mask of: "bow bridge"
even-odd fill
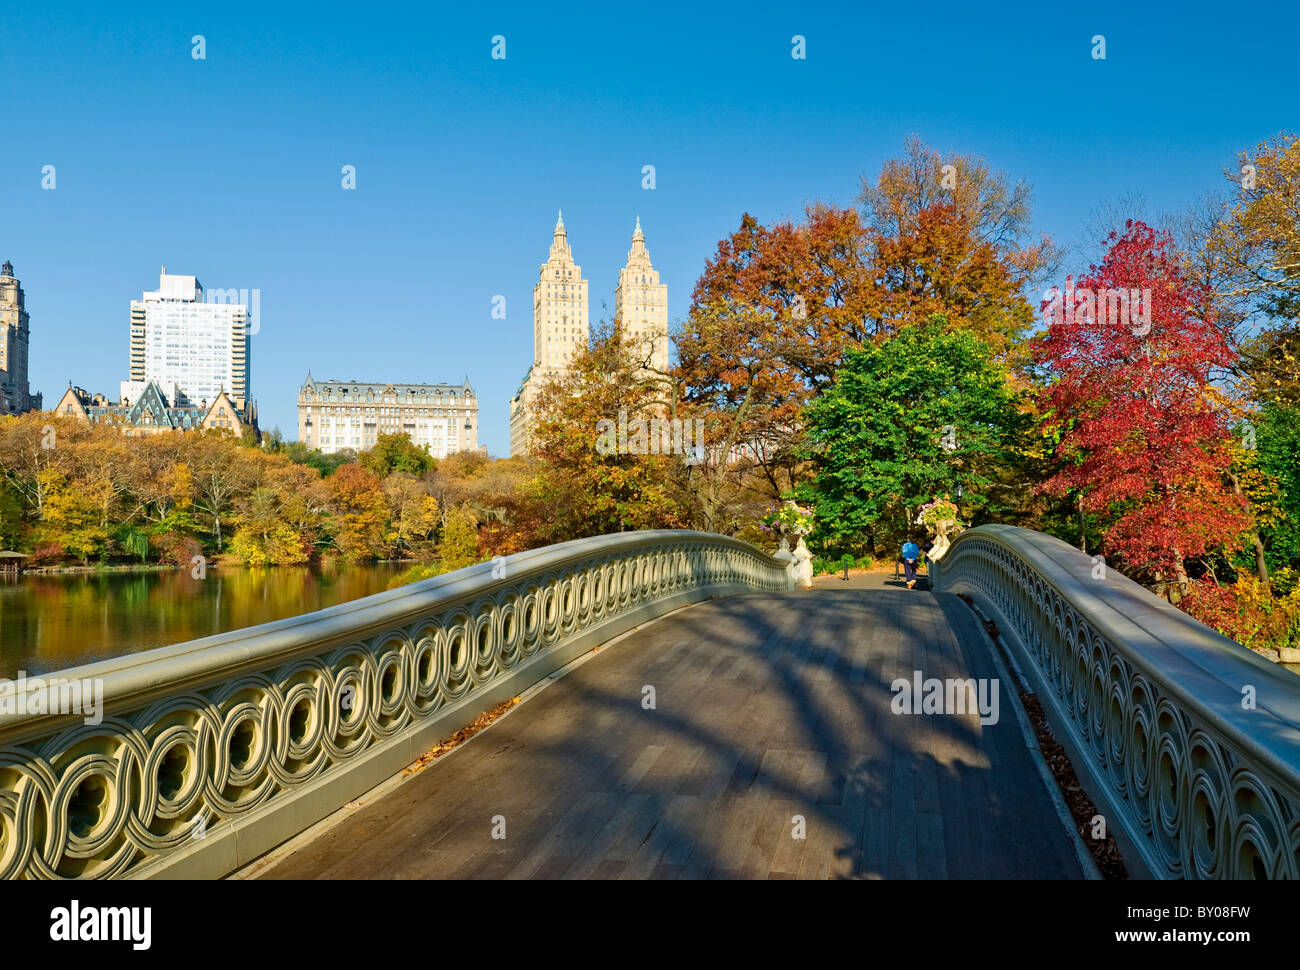
[[[1035,745],[1020,694],[1033,693],[1132,875],[1162,878],[1294,878],[1300,875],[1300,679],[1222,638],[1116,573],[1094,579],[1092,559],[1052,537],[1002,525],[964,532],[934,571],[931,591],[835,583],[795,590],[789,565],[733,538],[682,531],[624,533],[541,548],[303,616],[65,671],[60,676],[103,685],[103,721],[72,714],[0,714],[0,874],[6,878],[289,877],[1089,877],[1097,873]],[[488,729],[432,763],[420,757],[484,714],[522,697]]]

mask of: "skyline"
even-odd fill
[[[332,379],[432,383],[470,379],[480,399],[481,440],[495,456],[508,453],[508,401],[531,360],[531,291],[561,208],[574,254],[591,286],[591,322],[607,318],[637,216],[669,294],[669,324],[682,320],[705,261],[748,211],[763,223],[799,215],[807,201],[852,205],[862,175],[873,177],[912,132],[943,152],[974,153],[1034,189],[1034,231],[1075,244],[1091,211],[1136,190],[1155,219],[1221,187],[1236,152],[1296,123],[1285,76],[1294,10],[1231,21],[1204,4],[1135,13],[1118,6],[997,18],[965,8],[938,8],[922,45],[889,41],[915,35],[906,11],[805,11],[759,6],[741,22],[716,12],[666,6],[645,22],[581,8],[559,25],[538,11],[413,11],[399,22],[372,11],[307,21],[239,4],[225,16],[183,15],[154,3],[133,11],[13,11],[0,50],[0,89],[15,138],[0,162],[0,259],[12,259],[31,312],[31,383],[49,402],[71,382],[110,393],[128,373],[129,307],[161,264],[217,288],[260,288],[265,321],[252,344],[252,386],[263,428],[294,436],[296,392],[307,370]],[[1095,33],[1107,36],[1107,60],[1088,56]],[[356,165],[356,191],[340,189],[343,165]],[[807,60],[789,57],[794,34],[807,38]],[[1091,254],[1074,253],[1062,271],[1086,269]],[[56,189],[41,189],[44,165],[56,166]],[[490,58],[496,35],[507,38],[506,60]],[[207,59],[193,60],[191,37],[202,34]],[[642,189],[643,165],[655,165],[656,188]],[[506,320],[491,317],[497,295],[506,297]]]

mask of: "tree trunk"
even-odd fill
[[[1256,569],[1259,580],[1267,585],[1270,581],[1264,548],[1257,527],[1250,531],[1250,539],[1255,551]],[[1235,474],[1228,472],[1236,495],[1242,498],[1248,512],[1251,508],[1249,500],[1242,492],[1238,478]]]

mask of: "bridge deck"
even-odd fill
[[[897,676],[996,678],[986,641],[966,607],[954,598],[918,590],[818,588],[801,594],[741,596],[703,603],[646,626],[538,693],[470,742],[289,854],[263,873],[267,878],[499,878],[503,877],[746,878],[1079,878],[1081,869],[1015,719],[1013,685],[1002,683],[999,723],[982,727],[976,715],[894,715],[889,686]],[[492,839],[493,816],[505,816],[506,839]],[[644,685],[655,687],[656,709],[642,709]],[[806,818],[806,839],[792,837],[794,815]]]

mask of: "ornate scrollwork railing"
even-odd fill
[[[1199,623],[1131,581],[1061,541],[1036,532],[1005,526],[983,526],[962,534],[934,570],[937,591],[968,594],[994,622],[1039,695],[1054,730],[1118,842],[1128,864],[1158,878],[1298,878],[1300,872],[1300,679]]]
[[[610,535],[537,549],[295,618],[61,672],[59,677],[103,684],[103,721],[90,725],[82,715],[32,715],[20,695],[16,713],[0,715],[0,878],[32,878],[152,876],[211,877],[229,873],[321,819],[406,766],[433,744],[600,643],[668,611],[718,594],[789,589],[787,565],[735,539],[695,532],[661,531]]]

